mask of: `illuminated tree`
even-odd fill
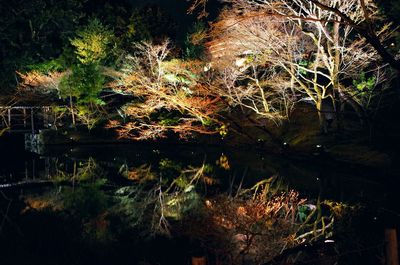
[[[108,126],[117,128],[121,136],[140,140],[166,137],[169,130],[179,134],[183,138],[187,138],[191,133],[216,134],[222,125],[217,116],[219,98],[210,96],[204,86],[198,82],[202,69],[202,63],[197,61],[183,61],[175,59],[167,60],[170,42],[166,41],[158,45],[147,43],[135,45],[137,52],[132,56],[126,56],[124,67],[117,75],[117,80],[112,84],[115,90],[134,95],[138,99],[122,108],[124,112],[132,121],[123,124],[117,121],[112,121]]]
[[[101,24],[97,19],[92,19],[88,25],[81,30],[77,31],[75,38],[70,40],[71,44],[75,49],[76,58],[79,62],[72,65],[70,70],[61,80],[59,88],[60,96],[64,98],[68,98],[70,103],[70,108],[73,124],[75,125],[76,114],[80,114],[78,118],[91,129],[97,120],[94,116],[99,115],[99,110],[98,105],[102,105],[103,101],[99,99],[99,94],[103,88],[105,81],[105,77],[103,73],[103,67],[101,63],[107,58],[113,38],[113,32]],[[77,104],[74,108],[73,98],[77,99]]]
[[[44,94],[56,94],[58,97],[69,100],[69,110],[71,114],[73,126],[77,118],[91,130],[103,112],[99,106],[105,103],[98,97],[103,88],[105,83],[104,67],[103,64],[109,54],[111,44],[113,39],[113,35],[111,31],[100,23],[97,19],[93,19],[82,29],[77,32],[75,38],[70,40],[71,44],[74,48],[74,52],[76,56],[75,62],[68,66],[67,68],[59,67],[55,60],[48,62],[41,67],[35,67],[39,70],[35,70],[25,73],[19,73],[21,80],[18,89],[26,95],[29,93]]]
[[[208,44],[214,65],[231,67],[233,63],[240,66],[243,71],[247,71],[256,62],[260,69],[272,69],[281,73],[279,82],[284,89],[289,88],[292,92],[292,98],[300,100],[310,100],[315,104],[319,114],[321,127],[325,125],[326,112],[323,105],[328,99],[332,106],[329,111],[334,112],[337,97],[350,104],[359,115],[363,117],[364,106],[359,98],[363,96],[350,80],[359,78],[360,70],[368,71],[369,76],[376,76],[372,80],[377,81],[373,84],[374,88],[386,79],[384,65],[377,49],[364,36],[354,34],[354,24],[361,23],[367,19],[378,21],[380,17],[376,6],[371,2],[364,6],[357,1],[329,1],[331,9],[314,1],[304,1],[300,0],[290,1],[244,1],[228,0],[232,8],[222,13],[219,20],[214,24],[211,34],[214,40]],[[382,42],[389,38],[392,32],[389,25],[384,25],[377,34]],[[335,10],[346,14],[355,23],[349,24]]]
[[[230,106],[234,107],[238,106],[243,109],[254,113],[260,118],[274,121],[278,123],[283,119],[287,118],[293,105],[293,83],[281,70],[277,60],[285,61],[287,52],[283,42],[295,49],[294,36],[289,36],[279,31],[280,21],[243,19],[230,10],[223,12],[220,16],[220,20],[213,24],[210,34],[212,41],[207,43],[208,50],[211,56],[211,67],[217,71],[215,80],[218,93],[226,99]]]
[[[304,0],[296,1],[292,2],[284,0],[269,0],[253,1],[223,0],[222,2],[233,4],[238,4],[244,6],[250,6],[256,8],[267,6],[271,8],[262,14],[262,16],[271,16],[291,18],[301,21],[328,22],[339,22],[350,27],[363,37],[376,51],[382,58],[385,62],[398,71],[400,70],[400,61],[398,55],[398,49],[391,52],[385,45],[378,33],[380,23],[376,23],[375,18],[376,12],[370,13],[368,7],[376,3],[372,0],[349,1],[347,4],[346,1]],[[293,9],[301,10],[304,6],[317,6],[321,10],[330,12],[334,15],[326,20],[321,20],[317,17],[298,16],[292,13]],[[202,11],[199,16],[207,15],[206,8],[207,0],[191,0],[192,4],[187,12],[193,13],[199,7]],[[359,6],[354,9],[361,12],[363,19],[359,20],[348,14],[345,10],[340,7],[344,4],[347,6]],[[398,7],[395,2],[387,3],[379,3],[386,8],[386,12],[390,14],[392,18],[397,19],[393,15]],[[340,18],[335,21],[334,16]],[[288,10],[292,11],[286,12]]]
[[[82,29],[76,32],[76,37],[70,40],[71,45],[74,47],[77,58],[80,63],[86,65],[91,64],[98,63],[105,59],[108,55],[109,47],[112,42],[113,37],[113,33],[98,20],[94,19],[88,22],[90,23]]]

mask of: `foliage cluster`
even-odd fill
[[[241,124],[234,121],[238,113],[259,129],[271,124],[280,125],[290,120],[293,111],[306,101],[316,111],[321,132],[326,133],[332,129],[332,122],[339,131],[342,127],[346,108],[350,107],[360,120],[360,127],[366,124],[370,126],[384,102],[394,90],[389,87],[398,67],[395,26],[390,23],[374,1],[313,1],[308,5],[302,0],[261,1],[258,5],[252,1],[225,0],[226,7],[209,27],[199,21],[188,32],[182,45],[174,46],[165,36],[174,36],[174,30],[169,17],[156,6],[148,6],[141,11],[127,10],[124,6],[106,5],[108,11],[119,10],[115,17],[108,13],[100,12],[98,16],[85,17],[85,26],[74,27],[75,31],[66,35],[64,51],[53,57],[27,64],[30,72],[21,71],[20,91],[43,91],[51,95],[57,94],[67,104],[73,125],[80,121],[91,130],[102,119],[107,121],[107,128],[112,128],[122,137],[138,140],[153,140],[172,136],[187,139],[199,134],[225,136],[231,130],[246,135]],[[105,101],[106,93],[109,98],[119,94],[134,100],[116,107]],[[205,5],[207,1],[194,1],[192,8]]]

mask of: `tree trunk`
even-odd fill
[[[340,40],[340,17],[337,17],[338,22],[334,23],[333,31],[334,49],[334,66],[332,74],[331,72],[331,76],[333,87],[333,92],[332,94],[334,98],[334,99],[332,100],[335,105],[335,100],[337,94],[340,89],[340,83],[339,76],[341,60],[341,52],[339,47],[340,43],[339,38]],[[341,130],[342,126],[342,120],[340,108],[336,107],[335,109],[336,115],[337,130]],[[341,106],[342,101],[339,99]]]
[[[75,115],[74,111],[73,106],[72,96],[70,95],[69,99],[70,103],[71,114],[73,127],[75,127],[76,123],[75,122]]]
[[[318,114],[319,121],[319,125],[321,132],[326,134],[327,133],[327,129],[325,120],[325,116],[323,112],[322,105],[322,100],[320,99],[318,99],[318,103],[317,101],[316,106]]]

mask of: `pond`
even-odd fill
[[[0,251],[3,264],[336,264],[375,264],[384,258],[384,228],[397,226],[399,222],[398,193],[394,184],[396,169],[368,168],[330,161],[329,156],[317,155],[305,159],[292,156],[274,155],[266,150],[249,150],[207,146],[130,144],[118,145],[53,146],[38,154],[26,151],[20,142],[2,142],[2,156],[0,164]]]

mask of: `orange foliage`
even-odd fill
[[[23,73],[17,72],[21,79],[21,81],[18,86],[19,91],[33,90],[42,93],[46,93],[52,90],[57,90],[62,77],[67,73],[63,72],[50,72],[46,75],[36,71],[32,71],[27,73]]]
[[[141,140],[162,138],[166,137],[168,131],[177,133],[181,138],[186,139],[193,133],[208,134],[216,134],[222,124],[219,120],[218,113],[221,109],[220,98],[210,95],[208,88],[199,81],[205,64],[200,61],[165,60],[169,52],[168,41],[159,45],[155,45],[146,43],[137,45],[138,53],[134,56],[127,56],[125,65],[116,81],[110,84],[115,89],[130,93],[141,100],[127,104],[123,109],[124,113],[129,117],[129,121],[125,123],[111,122],[106,127],[116,129],[120,137]],[[161,111],[174,113],[173,121],[166,120],[161,117],[157,120],[157,116]]]

